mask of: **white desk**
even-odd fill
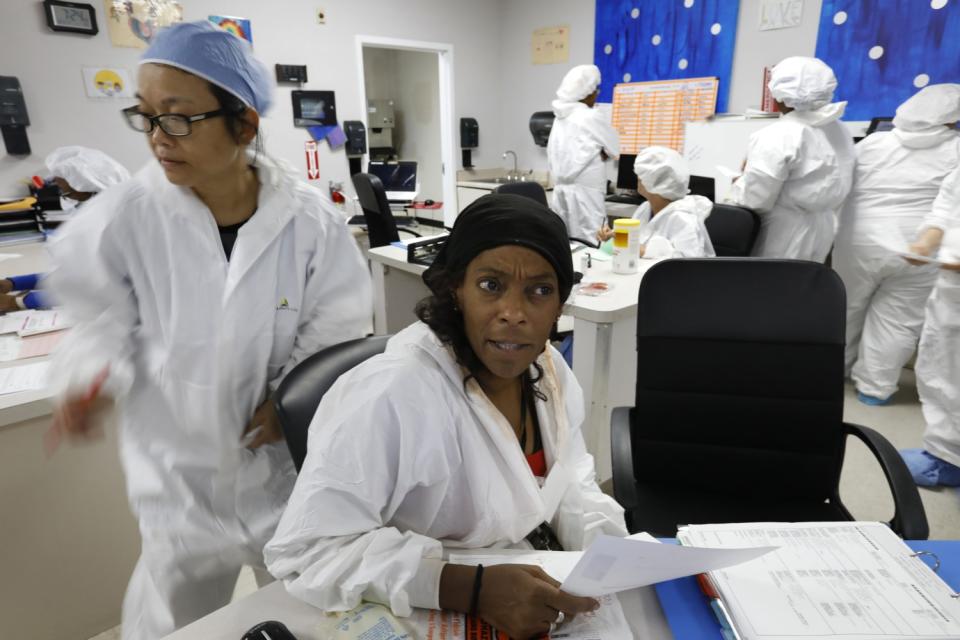
[[[317,630],[318,623],[325,614],[319,610],[289,595],[280,582],[276,582],[244,598],[236,601],[168,636],[164,640],[239,640],[244,632],[256,624],[268,620],[277,620],[284,623],[299,640],[326,640]],[[623,593],[619,596],[634,638],[669,640],[673,638],[656,595],[652,586]]]
[[[593,266],[584,276],[584,281],[603,281],[614,285],[612,290],[598,297],[574,295],[565,307],[564,313],[574,318],[574,373],[583,389],[587,416],[583,431],[588,449],[595,457],[599,481],[603,482],[611,478],[610,431],[610,415],[615,406],[633,406],[635,395],[636,369],[636,313],[638,289],[642,276],[656,261],[641,260],[641,273],[632,275],[612,274],[612,261],[593,260]],[[368,250],[374,287],[374,330],[377,335],[396,333],[416,320],[413,310],[416,302],[431,294],[420,278],[426,267],[407,263],[405,250],[389,246]],[[579,250],[574,255],[574,265],[579,265]]]
[[[65,445],[49,460],[43,452],[42,439],[49,426],[52,403],[49,390],[0,395],[0,514],[0,545],[3,568],[0,572],[0,619],[3,623],[2,637],[68,640],[91,637],[119,623],[122,597],[139,550],[139,533],[126,501],[124,481],[117,453],[117,433],[112,421],[106,428],[106,439],[79,446]],[[17,254],[21,257],[0,261],[0,277],[47,271],[49,267],[44,243],[0,246],[0,254]],[[7,368],[37,361],[30,359],[0,365]]]

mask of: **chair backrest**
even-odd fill
[[[722,204],[714,204],[710,216],[705,220],[705,225],[717,256],[726,257],[745,257],[750,255],[760,227],[760,218],[753,210],[737,206]]]
[[[843,398],[846,290],[835,272],[819,263],[786,260],[715,258],[670,260],[654,265],[642,278],[638,299],[637,338],[638,360],[635,414],[632,426],[634,472],[639,482],[661,484],[668,478],[672,486],[709,487],[711,491],[773,499],[784,497],[826,499],[836,496],[844,453]]]
[[[366,173],[357,173],[351,177],[364,217],[368,231],[370,248],[374,248],[388,245],[399,240],[399,235],[394,217],[388,202],[385,189],[381,180],[376,176]]]
[[[520,181],[516,182],[503,183],[494,190],[498,193],[503,193],[514,194],[530,198],[545,206],[549,206],[547,200],[545,191],[541,185],[535,182]]]
[[[298,473],[303,463],[307,450],[307,436],[309,427],[323,396],[341,375],[373,356],[383,352],[390,336],[375,336],[349,341],[331,346],[303,360],[285,377],[274,395],[274,403],[288,447]]]

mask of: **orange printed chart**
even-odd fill
[[[627,83],[617,84],[613,93],[612,124],[619,134],[621,154],[636,154],[642,148],[655,145],[669,147],[682,153],[683,149],[685,124],[692,121],[703,120],[715,114],[719,80],[714,77]]]

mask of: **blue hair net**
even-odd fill
[[[270,77],[267,68],[253,55],[252,48],[248,42],[206,21],[179,23],[160,31],[142,57],[139,64],[155,63],[171,66],[205,79],[229,92],[262,115],[268,110],[272,102]]]

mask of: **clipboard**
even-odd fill
[[[721,626],[697,582],[695,577],[691,576],[657,584],[655,590],[675,640],[724,640]],[[923,540],[919,541],[904,541],[914,552],[919,561],[935,558],[939,563],[937,574],[955,593],[960,592],[960,540]],[[666,543],[676,543],[676,540],[662,539]]]

